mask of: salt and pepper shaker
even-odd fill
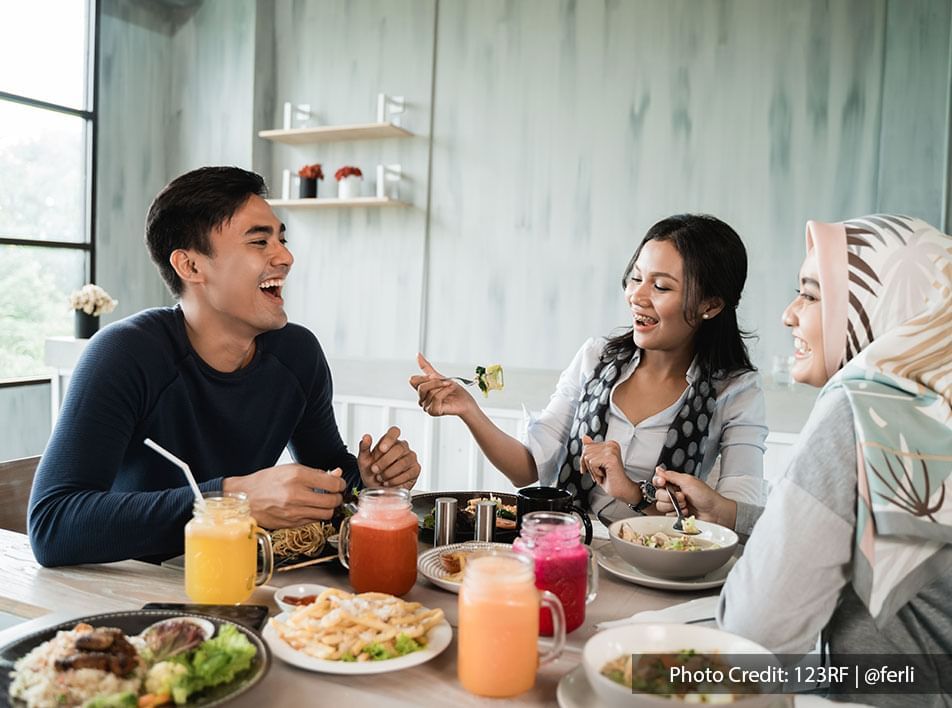
[[[475,538],[476,541],[492,542],[495,529],[496,502],[488,500],[483,500],[476,503]]]
[[[452,497],[440,497],[435,500],[434,527],[434,539],[433,543],[434,547],[438,546],[451,544],[455,542],[455,530],[458,501]]]

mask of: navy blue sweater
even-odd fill
[[[91,340],[73,374],[58,422],[36,473],[29,506],[29,533],[36,559],[45,566],[114,561],[131,558],[158,560],[184,552],[184,526],[190,518],[194,499],[181,471],[142,443],[148,436],[188,463],[203,491],[221,490],[223,477],[245,475],[274,465],[287,444],[297,462],[326,470],[341,467],[348,485],[361,484],[356,461],[342,442],[333,413],[331,372],[314,334],[295,324],[257,336],[255,356],[248,366],[232,374],[215,371],[199,358],[188,342],[182,310],[177,307],[149,309],[106,327]]]

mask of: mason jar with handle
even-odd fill
[[[359,494],[357,512],[341,524],[338,552],[340,562],[348,569],[351,584],[357,592],[380,592],[400,596],[405,594],[415,585],[417,574],[417,552],[418,518],[412,511],[409,491],[401,488],[363,489]]]
[[[535,589],[532,558],[509,551],[500,551],[475,556],[467,563],[458,599],[459,617],[458,640],[458,676],[463,687],[473,694],[489,697],[513,697],[533,688],[538,667],[560,657],[565,643],[565,621],[561,603],[553,593]],[[551,650],[540,657],[538,645],[540,605],[548,608],[552,614],[555,639]]]
[[[273,554],[269,535],[260,529],[251,514],[247,496],[242,493],[205,492],[201,503],[196,501],[193,508],[193,517],[185,526],[185,592],[193,602],[205,604],[238,604],[248,599],[256,586],[268,582],[273,572]],[[262,550],[263,568],[257,572],[258,547]]]
[[[594,600],[597,594],[598,570],[592,550],[581,542],[580,535],[581,527],[578,519],[573,513],[544,511],[527,513],[523,518],[520,534],[513,543],[513,550],[531,556],[534,560],[535,585],[538,589],[553,592],[563,605],[567,633],[579,628],[584,622],[586,606]],[[548,609],[542,607],[540,618],[540,634],[552,637],[553,627],[552,617]]]

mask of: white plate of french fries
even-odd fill
[[[275,656],[292,665],[312,671],[337,674],[369,674],[395,671],[424,663],[441,653],[452,640],[452,629],[440,609],[428,609],[417,603],[380,593],[353,594],[334,588],[328,588],[312,603],[270,619],[262,634]],[[412,643],[424,645],[403,655],[395,655]],[[373,658],[390,654],[391,658]]]

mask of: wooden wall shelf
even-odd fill
[[[308,128],[276,129],[259,131],[259,137],[277,142],[293,145],[348,140],[413,137],[413,133],[391,123],[368,123],[362,124],[327,126]]]
[[[337,208],[342,207],[346,208],[361,207],[382,207],[395,206],[404,207],[409,205],[404,202],[386,197],[359,197],[350,199],[326,198],[296,199],[271,199],[267,201],[272,207],[305,208],[309,209],[320,208]]]

